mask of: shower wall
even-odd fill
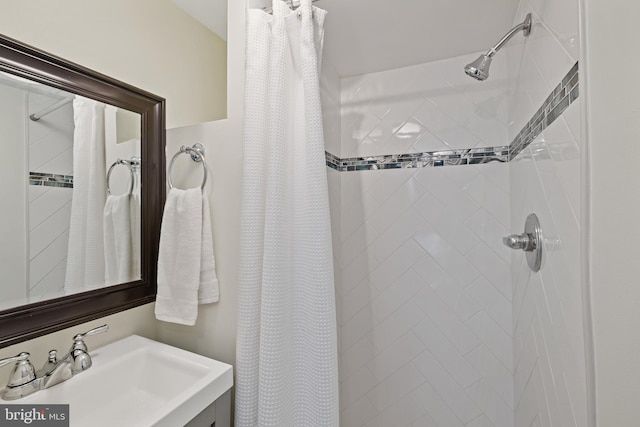
[[[328,168],[336,268],[336,285],[338,310],[341,422],[342,426],[485,426],[506,427],[513,426],[513,363],[511,297],[509,266],[510,253],[501,244],[501,237],[510,233],[508,164],[490,163],[474,165],[339,172]],[[464,75],[462,69],[476,54],[395,70],[341,79],[341,140],[339,158],[505,145],[507,138],[506,59],[495,59],[492,80],[481,86]],[[338,121],[325,111],[325,131],[338,125]],[[328,152],[335,143],[329,133],[326,138]],[[325,98],[336,92],[325,86]]]
[[[29,295],[44,297],[50,294],[60,295],[65,281],[67,252],[73,188],[62,188],[46,186],[29,185],[29,257],[30,261],[29,276]],[[28,127],[29,159],[29,171],[33,172],[64,175],[73,175],[73,132],[74,128],[72,103],[69,103],[36,121],[25,118]],[[59,98],[36,93],[28,93],[28,115],[37,112],[59,101]]]
[[[511,261],[514,292],[514,360],[515,426],[520,427],[553,425],[587,427],[587,407],[581,250],[582,205],[581,192],[581,154],[583,147],[580,113],[581,98],[578,98],[522,152],[510,164],[512,232],[522,232],[527,214],[535,212],[538,216],[545,236],[543,263],[539,273],[531,272],[521,252],[513,252]],[[528,12],[533,12],[536,23],[530,37],[514,43],[508,47],[509,76],[512,83],[509,113],[509,141],[514,138],[540,107],[580,57],[578,26],[579,12],[577,0],[522,1],[515,19],[517,21]]]

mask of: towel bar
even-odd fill
[[[140,165],[140,161],[136,158],[132,158],[131,160],[118,159],[112,164],[108,170],[106,180],[107,190],[107,194],[111,196],[110,181],[110,177],[113,169],[118,165],[123,165],[127,166],[130,172],[131,179],[130,180],[130,186],[128,194],[130,195],[133,194],[135,179],[135,175],[134,168]]]
[[[190,154],[191,158],[194,162],[201,162],[203,166],[203,180],[201,186],[201,188],[203,191],[207,180],[207,165],[205,161],[204,155],[205,151],[203,146],[199,143],[195,143],[192,147],[181,146],[179,150],[172,158],[169,165],[167,177],[168,183],[170,189],[174,188],[171,178],[171,174],[173,165],[176,158],[181,154],[185,153]]]

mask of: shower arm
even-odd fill
[[[490,58],[494,56],[514,35],[520,31],[523,31],[524,35],[527,36],[531,33],[532,19],[530,12],[526,17],[524,21],[512,29],[493,47],[488,51],[486,55]]]

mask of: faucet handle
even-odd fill
[[[9,377],[7,387],[15,387],[23,385],[35,380],[36,376],[34,367],[29,360],[30,354],[26,352],[23,352],[15,356],[3,359],[0,360],[0,367],[8,364],[16,361],[16,363]]]
[[[107,324],[100,326],[92,329],[84,333],[78,334],[73,337],[74,341],[79,341],[83,340],[86,336],[89,336],[105,332],[107,332],[109,328]]]

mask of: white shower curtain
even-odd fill
[[[74,181],[65,284],[65,293],[73,293],[89,290],[103,285],[105,280],[103,242],[103,215],[106,197],[105,136],[105,104],[77,95],[73,102],[74,118],[73,165]]]
[[[239,305],[237,347],[236,426],[338,426],[337,342],[331,238],[321,110],[319,91],[319,63],[321,58],[325,11],[311,7],[311,0],[302,0],[300,8],[293,12],[281,0],[273,0],[273,17],[259,10],[248,10],[246,85],[240,276],[238,293]]]

